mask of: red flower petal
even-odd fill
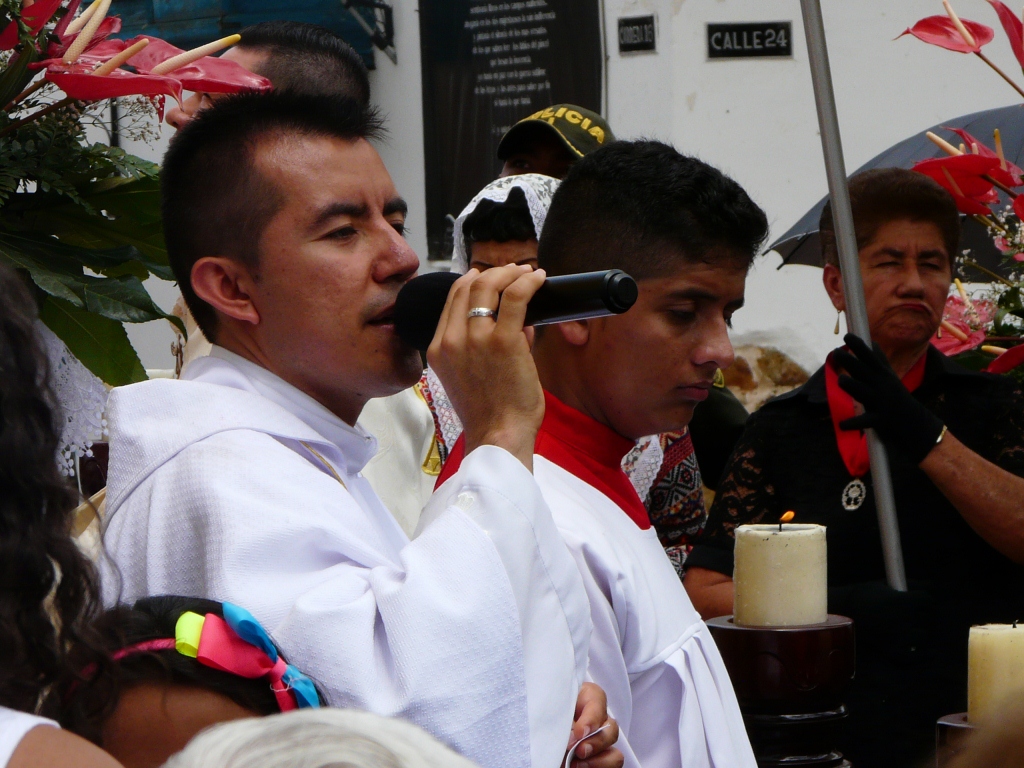
[[[61,20],[54,29],[54,35],[60,38],[64,37],[67,28],[74,18],[82,0],[71,0],[65,13]]]
[[[1024,221],[1024,196],[1019,196],[1013,200],[1013,209],[1018,218]]]
[[[1012,10],[999,0],[987,0],[997,13],[1004,30],[1008,38],[1014,54],[1020,65],[1024,68],[1024,23]]]
[[[989,27],[976,22],[965,19],[960,20],[974,38],[976,43],[974,47],[968,46],[950,19],[946,16],[931,16],[919,21],[899,36],[910,34],[925,42],[950,50],[963,53],[975,53],[994,38],[994,31]]]
[[[117,69],[106,75],[93,75],[92,70],[97,62],[82,62],[81,60],[72,66],[52,65],[47,68],[46,78],[62,89],[68,96],[77,100],[90,101],[133,95],[143,95],[147,96],[170,95],[180,102],[182,94],[181,84],[175,79],[165,76],[158,76],[132,73],[122,69]]]
[[[116,16],[108,16],[101,22],[85,51],[90,51],[109,37],[119,32],[122,25],[121,19]],[[59,45],[52,42],[47,51],[48,57],[61,57],[81,32],[72,35],[61,37]]]
[[[980,177],[984,174],[992,175],[994,169],[998,170],[999,163],[997,158],[966,154],[964,155],[930,159],[915,164],[914,170],[930,177],[952,194],[961,212],[974,215],[988,215],[992,212],[982,203],[995,202],[998,198],[991,183]],[[951,184],[948,176],[952,176],[959,193]]]
[[[269,90],[272,86],[268,79],[250,72],[233,61],[207,56],[165,75],[179,81],[186,90],[214,93],[234,93],[244,90]],[[126,42],[129,45],[143,38],[150,40],[149,45],[132,58],[131,63],[139,72],[148,72],[160,63],[184,51],[160,39],[148,36],[142,36]]]
[[[61,5],[61,0],[39,0],[22,11],[22,19],[28,26],[33,35],[39,32]],[[18,44],[18,27],[16,21],[11,21],[0,35],[0,50],[11,50]]]
[[[988,372],[999,374],[1006,373],[1011,370],[1024,363],[1024,345],[1019,345],[1010,349],[1006,352],[1000,355],[984,369]]]
[[[944,126],[944,129],[956,133],[963,141],[969,153],[973,144],[977,144],[980,156],[998,158],[997,154],[991,149],[969,133],[961,129]],[[990,175],[1009,186],[1020,186],[1024,181],[1024,170],[1006,160],[1006,172],[1009,176],[1009,181],[993,174],[997,171],[1002,173],[1002,169],[997,167]]]
[[[943,330],[942,337],[933,336],[930,343],[947,356],[953,356],[977,348],[984,343],[986,336],[984,330],[972,331],[965,325],[958,323],[952,323],[969,336],[966,341],[961,341],[947,330]]]

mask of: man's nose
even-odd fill
[[[191,117],[184,112],[180,107],[174,106],[168,111],[165,119],[166,123],[173,127],[175,131],[179,131],[190,121]]]
[[[390,234],[383,245],[382,258],[378,259],[377,273],[376,278],[379,283],[397,279],[403,281],[413,276],[419,267],[419,258],[406,239],[389,225]]]
[[[177,131],[182,129],[189,122],[193,119],[203,96],[199,93],[195,93],[181,104],[181,106],[175,106],[168,110],[165,121]]]
[[[714,363],[717,368],[725,369],[732,365],[735,359],[735,353],[728,332],[728,324],[722,319],[713,323],[705,335],[702,343],[695,352],[694,364],[704,366]]]
[[[897,294],[901,296],[908,296],[917,297],[923,295],[924,289],[924,284],[919,267],[915,262],[907,265],[902,272],[899,283],[897,287]]]

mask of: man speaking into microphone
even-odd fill
[[[181,380],[154,380],[116,389],[109,403],[110,457],[105,544],[115,567],[103,572],[107,603],[163,594],[208,598],[245,606],[267,627],[288,658],[322,685],[330,703],[410,719],[483,767],[553,768],[563,759],[585,670],[591,621],[584,586],[532,475],[534,440],[545,406],[523,321],[527,303],[544,277],[517,266],[466,275],[455,288],[433,361],[464,415],[468,453],[452,504],[436,501],[432,523],[411,543],[360,473],[377,444],[356,422],[367,400],[407,389],[420,375],[420,356],[394,334],[395,296],[419,264],[403,236],[406,208],[372,143],[381,128],[374,113],[353,100],[275,93],[227,98],[199,114],[173,138],[161,174],[165,236],[171,264],[190,310],[214,346],[211,354],[188,365]],[[614,725],[584,745],[607,759],[590,763],[601,768],[617,765]],[[473,317],[472,308],[496,306],[502,295],[501,319]]]

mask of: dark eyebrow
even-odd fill
[[[711,292],[696,288],[683,289],[670,293],[669,298],[672,300],[717,301],[719,297]]]
[[[318,211],[313,221],[309,226],[309,231],[315,231],[320,229],[331,219],[340,216],[349,216],[355,218],[363,217],[367,215],[368,209],[366,205],[342,202],[339,201],[329,204]]]
[[[386,216],[398,213],[405,215],[408,213],[408,206],[405,200],[399,197],[396,197],[385,204],[383,208],[383,215]]]

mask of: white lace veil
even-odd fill
[[[551,201],[555,191],[560,183],[558,179],[538,174],[522,174],[497,179],[484,187],[463,210],[455,222],[453,234],[454,244],[452,263],[452,272],[463,274],[469,269],[469,259],[466,251],[463,233],[463,223],[482,200],[487,199],[497,203],[504,203],[512,189],[517,187],[523,190],[538,238],[542,230]]]
[[[104,415],[108,392],[102,381],[88,370],[68,349],[62,340],[41,322],[37,322],[36,327],[45,348],[49,363],[51,388],[61,408],[62,424],[61,442],[57,459],[61,470],[65,475],[76,476],[77,458],[92,456],[92,443],[106,438],[106,421]]]

